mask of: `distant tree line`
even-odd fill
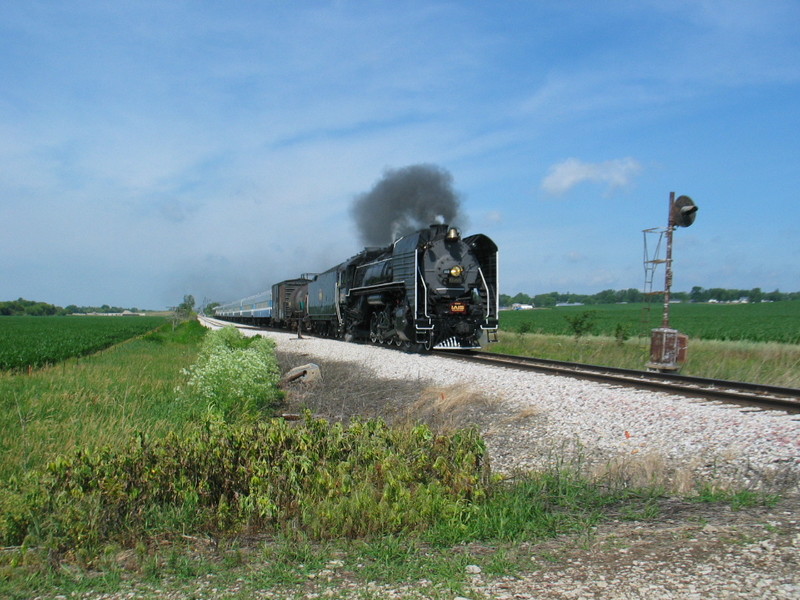
[[[142,312],[136,307],[127,309],[119,307],[110,306],[105,304],[99,307],[69,305],[63,308],[58,306],[46,303],[19,298],[18,300],[0,302],[0,316],[40,316],[67,315],[77,313],[121,313],[127,310],[131,312]]]
[[[500,295],[500,306],[510,306],[514,304],[526,304],[538,307],[551,307],[560,304],[582,304],[586,305],[599,304],[632,303],[644,302],[648,299],[641,290],[631,288],[624,290],[616,290],[608,289],[592,295],[554,292],[539,294],[532,296],[522,293],[511,296],[504,294]],[[734,302],[746,299],[750,302],[800,300],[800,292],[791,292],[787,293],[776,290],[772,292],[764,292],[759,288],[744,290],[740,289],[706,288],[696,286],[689,292],[672,292],[671,297],[674,301],[691,302]],[[657,302],[663,301],[663,295],[657,294],[648,298],[652,301]]]

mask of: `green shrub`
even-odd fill
[[[524,321],[517,325],[516,329],[519,334],[522,335],[529,333],[532,329],[532,323]]]
[[[621,323],[617,323],[614,333],[615,340],[617,345],[621,346],[631,337],[629,327]]]
[[[307,416],[304,422],[290,424],[283,420],[236,425],[210,419],[196,433],[150,442],[141,435],[122,451],[83,451],[51,463],[45,472],[0,490],[0,545],[27,545],[47,548],[58,554],[83,548],[89,554],[110,543],[132,546],[155,537],[186,534],[232,534],[242,530],[307,534],[315,538],[395,533],[423,529],[442,517],[459,520],[458,513],[485,495],[484,444],[475,430],[460,431],[450,436],[436,436],[425,425],[407,430],[392,429],[381,421],[354,422],[346,428]]]
[[[197,362],[185,371],[188,376],[188,393],[206,401],[210,410],[219,414],[227,421],[231,422],[244,417],[252,416],[282,399],[282,393],[278,387],[280,372],[275,355],[275,343],[270,339],[262,337],[244,338],[235,327],[226,327],[206,335]]]
[[[590,333],[594,330],[595,327],[596,311],[584,311],[575,315],[564,315],[564,319],[568,322],[570,329],[576,340],[577,340],[581,337]]]
[[[172,337],[173,341],[180,344],[193,344],[204,339],[209,332],[209,330],[196,320],[190,320],[182,323],[177,329]],[[165,329],[169,327],[169,325],[165,325],[160,329]]]

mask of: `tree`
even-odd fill
[[[559,295],[555,292],[551,292],[549,293],[539,294],[534,297],[534,302],[535,306],[540,307],[553,307],[557,302],[557,296]]]
[[[502,306],[509,307],[512,303],[533,304],[539,308],[552,307],[559,303],[608,304],[623,302],[633,303],[647,300],[654,303],[663,302],[663,293],[658,293],[646,298],[642,292],[634,287],[624,290],[607,289],[592,295],[552,292],[534,295],[533,297],[521,292],[513,296],[501,294],[500,298]],[[707,289],[700,286],[693,286],[690,292],[672,292],[672,299],[676,301],[707,302],[711,301],[728,302],[734,302],[746,297],[751,302],[800,300],[800,291],[788,293],[781,292],[777,289],[771,292],[766,292],[759,288],[746,289],[712,288]]]
[[[612,289],[607,289],[595,294],[595,302],[599,304],[614,304],[617,300],[617,293]]]
[[[193,309],[195,305],[195,298],[191,295],[184,295],[183,301],[179,305],[175,307],[172,320],[173,331],[179,323],[190,318]]]
[[[576,341],[593,330],[595,325],[596,311],[584,311],[576,315],[563,315],[569,324]]]
[[[182,310],[188,314],[194,309],[195,304],[195,300],[193,295],[184,295],[182,303],[178,305],[178,310]]]
[[[513,297],[512,300],[513,303],[524,304],[533,304],[533,299],[528,295],[523,293],[519,293]]]

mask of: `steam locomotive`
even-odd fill
[[[305,331],[342,339],[395,345],[422,351],[433,349],[478,349],[484,340],[495,341],[498,324],[498,248],[490,238],[480,233],[462,239],[459,229],[442,224],[436,224],[398,239],[388,247],[368,248],[344,262],[316,275],[306,275],[274,284],[270,293],[215,308],[215,317],[235,322],[267,325]]]

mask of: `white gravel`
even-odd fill
[[[278,348],[323,359],[352,362],[373,372],[377,378],[426,380],[438,386],[467,386],[496,401],[497,418],[484,432],[495,471],[538,468],[568,455],[572,462],[578,457],[584,466],[607,475],[617,472],[622,476],[667,477],[678,491],[685,491],[699,481],[787,492],[800,490],[800,416],[776,411],[754,411],[731,405],[544,374],[517,371],[509,368],[475,365],[429,355],[409,354],[386,348],[313,338],[300,339],[290,333],[267,333],[277,341]]]

